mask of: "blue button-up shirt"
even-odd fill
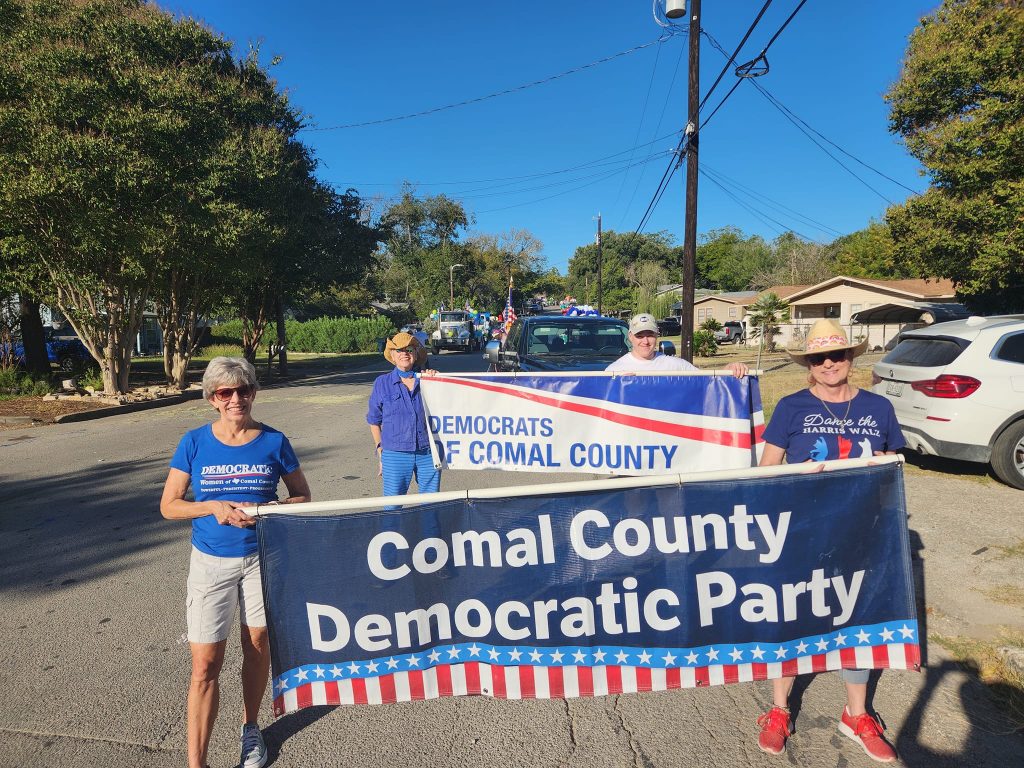
[[[376,378],[370,397],[367,416],[367,424],[381,426],[381,445],[384,450],[399,451],[416,451],[429,448],[429,439],[418,379],[411,392],[403,383],[395,369]]]

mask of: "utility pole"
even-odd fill
[[[600,211],[597,216],[597,235],[596,239],[597,251],[597,263],[598,267],[597,276],[597,292],[598,314],[603,316],[603,291],[602,278],[603,268],[602,245],[602,221]]]
[[[699,90],[700,28],[701,0],[690,0],[688,104],[688,124],[686,128],[686,181],[685,214],[680,321],[681,329],[681,346],[680,357],[692,363],[693,353],[695,274],[697,215],[699,106],[700,95]]]

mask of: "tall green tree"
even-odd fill
[[[889,226],[884,222],[872,221],[868,227],[838,238],[825,247],[825,256],[830,261],[833,274],[854,277],[881,279],[903,279],[928,276],[917,273],[917,264],[897,257]]]
[[[635,287],[627,276],[626,267],[643,262],[658,264],[663,268],[669,282],[677,280],[680,274],[681,248],[674,245],[670,234],[666,232],[650,233],[620,233],[609,230],[603,233],[601,261],[603,308],[606,313],[624,310],[634,311],[637,297]],[[592,243],[577,247],[569,262],[567,282],[569,290],[578,301],[597,305],[597,287],[598,257],[596,244]]]
[[[724,227],[710,231],[702,236],[696,252],[696,286],[702,288],[709,288],[725,291],[740,291],[750,289],[755,275],[770,269],[773,263],[771,246],[758,235],[747,237],[736,227]]]
[[[902,136],[911,154],[922,163],[930,180],[929,190],[886,212],[898,259],[917,265],[922,273],[952,279],[961,298],[977,311],[1010,311],[1024,308],[1024,8],[1016,0],[945,0],[936,12],[924,18],[910,38],[901,76],[885,96],[890,106],[890,129]]]

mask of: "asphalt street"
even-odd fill
[[[185,693],[189,675],[189,651],[185,640],[184,597],[189,550],[189,525],[163,520],[157,508],[169,458],[182,434],[215,415],[204,400],[85,422],[0,432],[0,670],[0,767],[101,766],[185,766]],[[796,730],[786,755],[772,758],[757,751],[755,718],[771,701],[768,684],[741,684],[705,689],[552,701],[500,701],[480,697],[368,707],[318,707],[272,721],[268,697],[262,721],[274,766],[587,766],[847,766],[872,764],[859,747],[835,731],[844,698],[838,676],[828,674],[798,681],[794,703]],[[993,613],[969,585],[1020,581],[1020,562],[971,553],[1021,539],[1021,496],[1018,491],[968,478],[907,474],[907,489],[921,590],[945,632],[1024,625],[1024,611],[1010,606]],[[989,692],[934,648],[926,672],[888,672],[873,679],[873,702],[906,766],[1024,766],[1024,741],[993,704]],[[364,415],[371,382],[386,365],[265,389],[256,398],[255,416],[290,436],[317,500],[378,496],[381,485]],[[212,740],[211,767],[237,765],[240,712],[238,636],[232,636],[224,672],[221,713]],[[569,476],[484,472],[448,472],[441,483],[445,490],[581,479]],[[432,362],[443,371],[484,369],[480,355],[436,355]]]

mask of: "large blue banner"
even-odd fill
[[[258,519],[260,554],[271,639],[275,714],[318,704],[378,703],[474,694],[511,698],[583,696],[739,682],[836,668],[918,668],[919,657],[901,466],[894,462],[807,474],[776,474],[747,469],[745,477],[560,494],[507,498],[462,499],[404,509],[325,517],[274,514]]]

